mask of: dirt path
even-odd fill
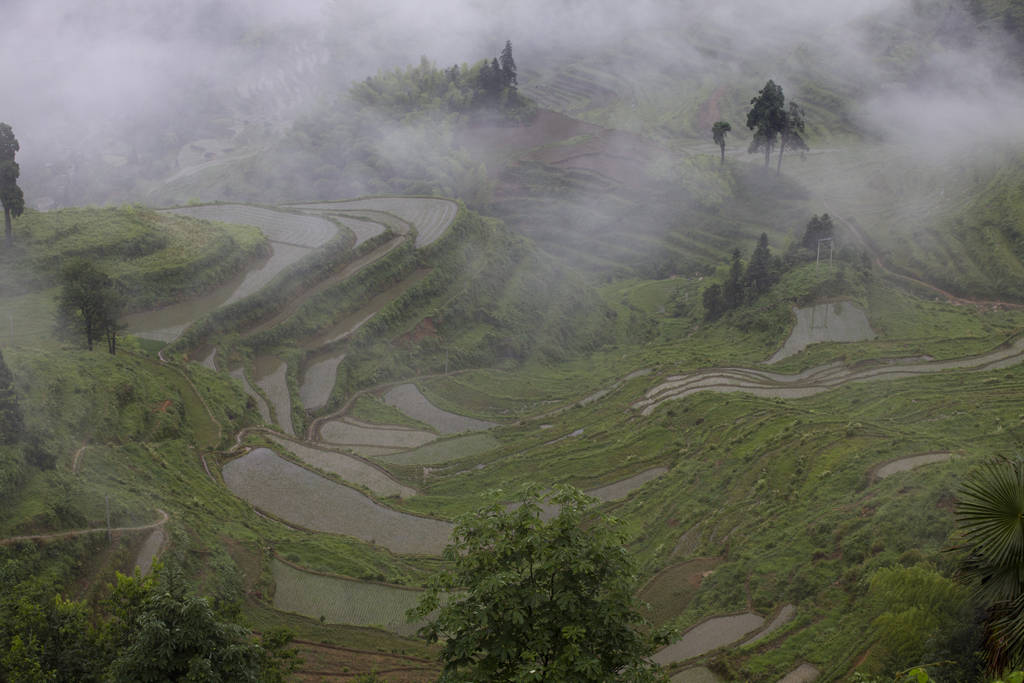
[[[890,268],[874,245],[861,229],[852,222],[837,214],[829,207],[828,203],[823,201],[823,204],[830,215],[848,227],[862,245],[871,255],[877,267],[890,277],[920,286],[941,295],[950,303],[958,305],[969,305],[981,307],[1015,309],[1019,310],[1024,309],[1024,304],[995,300],[984,300],[960,297],[925,281],[897,272]]]
[[[73,474],[79,474],[79,469],[80,459],[83,453],[88,446],[88,443],[83,443],[81,447],[75,451],[72,457],[72,462],[71,466]]]
[[[72,537],[96,533],[104,533],[109,530],[105,527],[53,532],[45,534],[14,536],[0,539],[0,545],[7,545],[27,541],[55,539]],[[155,510],[161,515],[161,519],[156,522],[140,526],[126,527],[110,527],[109,532],[127,532],[149,530],[163,526],[169,519],[169,515],[161,509]]]

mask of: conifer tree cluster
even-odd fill
[[[409,113],[440,110],[449,113],[470,113],[485,109],[497,109],[509,119],[524,121],[531,118],[537,105],[517,92],[518,75],[510,41],[506,41],[505,47],[497,57],[481,60],[474,64],[453,65],[441,71],[424,56],[418,66],[379,74],[353,86],[352,95],[357,102],[373,107],[376,112],[385,111],[405,120]]]
[[[713,284],[703,291],[703,301],[706,320],[715,320],[725,313],[756,299],[766,292],[779,280],[782,270],[782,261],[777,257],[773,257],[770,250],[766,233],[762,233],[749,261],[745,268],[742,262],[741,252],[738,248],[733,251],[729,276],[724,285]]]

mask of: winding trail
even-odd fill
[[[20,542],[65,538],[96,533],[104,533],[108,532],[108,527],[99,527],[41,534],[14,536],[0,539],[0,545],[8,545]],[[150,530],[163,526],[169,519],[169,515],[163,509],[156,508],[161,517],[158,521],[145,525],[126,527],[110,527],[109,532],[128,532]]]
[[[852,222],[834,212],[826,201],[822,201],[829,214],[851,230],[860,243],[869,251],[877,267],[890,277],[920,286],[941,295],[950,303],[957,305],[968,305],[980,307],[1001,308],[1020,310],[1024,310],[1024,304],[997,300],[985,300],[960,297],[923,280],[897,272],[888,265],[872,241],[865,235],[861,229]]]
[[[80,459],[83,453],[88,446],[88,443],[83,443],[81,447],[76,450],[72,457],[71,469],[74,474],[79,474],[79,467]]]

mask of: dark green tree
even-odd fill
[[[744,268],[742,263],[740,250],[738,248],[733,250],[729,276],[723,288],[723,301],[725,309],[729,310],[737,308],[742,305],[744,297]]]
[[[512,53],[512,48],[510,40],[507,40],[499,58],[500,70],[502,77],[503,87],[509,88],[517,86],[517,74],[516,65]]]
[[[0,352],[0,444],[9,444],[17,442],[20,438],[24,430],[23,417],[13,383],[13,377]]]
[[[796,102],[790,102],[785,114],[784,125],[780,133],[780,138],[777,167],[777,173],[781,173],[781,164],[784,151],[787,147],[796,150],[805,151],[809,149],[803,138],[805,127],[804,111]]]
[[[58,311],[62,328],[67,331],[77,330],[85,335],[87,347],[92,350],[94,341],[106,338],[110,354],[116,354],[116,341],[119,328],[118,319],[124,306],[124,300],[114,281],[88,261],[80,259],[65,265],[60,274],[61,290],[58,299]]]
[[[533,491],[514,510],[497,503],[460,518],[444,555],[452,568],[436,578],[410,617],[429,619],[420,634],[432,642],[442,641],[443,681],[547,681],[551,682],[659,680],[659,670],[646,659],[664,637],[648,635],[641,628],[644,622],[635,605],[635,567],[610,519],[586,514],[593,500],[572,487],[558,487],[549,500],[561,509],[551,521],[542,520],[541,498]]]
[[[15,681],[74,682],[100,681],[104,670],[111,657],[111,650],[101,631],[92,623],[90,611],[85,603],[67,600],[58,595],[47,594],[42,581],[19,586],[19,595],[3,608],[5,622],[2,629],[11,635],[6,649],[0,656],[0,679]]]
[[[182,577],[177,572],[167,572],[154,578],[128,577],[119,574],[111,599],[114,620],[110,625],[110,635],[117,652],[108,670],[108,679],[114,681],[283,681],[295,662],[294,653],[284,648],[291,636],[277,632],[264,637],[263,643],[254,639],[250,631],[235,623],[221,620],[206,599],[187,594]]]
[[[24,198],[23,193],[17,182],[20,172],[19,166],[15,160],[15,154],[21,149],[10,125],[6,123],[0,123],[0,203],[3,207],[5,223],[5,235],[8,245],[12,240],[12,219],[21,216],[24,210]]]
[[[762,233],[758,243],[753,252],[744,275],[744,281],[747,291],[753,296],[758,296],[769,290],[779,277],[775,269],[766,233]]]
[[[985,646],[990,672],[1000,672],[1011,666],[1019,668],[1024,662],[1024,460],[1016,458],[988,462],[966,478],[960,489],[957,510],[958,523],[964,539],[962,549],[967,552],[961,567],[961,576],[974,588],[975,596],[986,609]]]
[[[702,301],[705,311],[705,320],[712,321],[720,317],[726,311],[724,303],[721,284],[715,283],[707,287],[704,291],[702,297]]]
[[[721,155],[720,164],[724,164],[724,157],[727,133],[731,131],[731,125],[725,121],[718,121],[713,124],[712,131],[714,142],[720,146]]]
[[[751,108],[748,113],[746,126],[755,133],[748,151],[752,154],[762,150],[765,155],[765,168],[769,165],[771,153],[780,135],[786,126],[785,98],[782,87],[769,80],[756,97],[751,100]]]
[[[833,238],[835,230],[833,222],[829,214],[825,213],[820,216],[814,214],[806,226],[804,235],[801,241],[801,246],[816,252],[819,239]]]

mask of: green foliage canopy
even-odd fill
[[[771,154],[780,134],[786,127],[785,99],[782,87],[769,80],[766,84],[750,102],[751,108],[748,113],[746,126],[755,132],[749,150],[752,153],[763,151],[765,155],[765,168],[769,163]]]
[[[66,329],[76,329],[85,334],[87,346],[92,351],[94,341],[106,337],[109,351],[113,355],[116,350],[116,337],[119,315],[124,306],[124,299],[113,280],[87,260],[74,260],[61,269],[61,288],[58,304],[62,327]]]
[[[433,642],[443,639],[444,680],[570,681],[657,680],[658,670],[645,659],[663,637],[647,635],[638,629],[645,622],[636,609],[634,564],[610,518],[583,521],[592,500],[572,487],[558,487],[549,500],[561,509],[550,522],[542,518],[541,496],[532,490],[514,510],[497,503],[460,519],[444,555],[453,568],[436,579],[411,617],[429,619],[421,634]]]

